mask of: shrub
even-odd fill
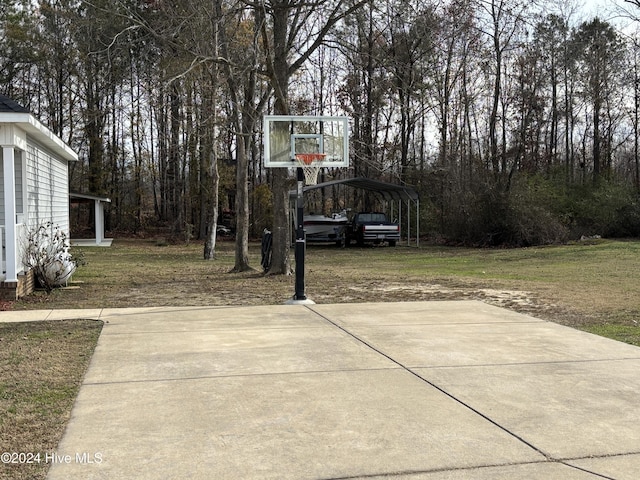
[[[572,237],[577,238],[583,235],[589,236],[598,234],[607,237],[621,237],[638,236],[640,232],[640,204],[637,192],[631,187],[611,182],[602,181],[599,185],[595,186],[586,185],[574,186],[568,189],[565,210],[570,221],[569,225],[572,231]]]
[[[33,270],[35,277],[42,288],[49,292],[55,288],[66,284],[77,267],[77,263],[69,252],[69,247],[66,234],[58,226],[54,226],[50,221],[28,230],[24,255],[24,264]]]
[[[439,222],[444,236],[451,242],[480,246],[526,246],[544,244],[562,243],[568,239],[568,230],[561,215],[557,209],[562,194],[552,183],[540,178],[528,178],[523,176],[508,189],[498,182],[475,182],[465,189],[448,196],[445,201],[437,198],[434,203],[442,205]],[[438,212],[434,216],[438,218]]]
[[[423,231],[427,229],[432,237],[441,238],[450,243],[480,246],[527,246],[545,244],[562,243],[568,240],[597,235],[611,238],[640,237],[640,194],[634,187],[622,182],[602,180],[597,184],[567,184],[565,177],[557,172],[548,176],[520,174],[514,175],[509,184],[505,185],[504,179],[486,178],[477,178],[463,187],[452,172],[441,170],[429,176],[425,176],[422,194],[428,201],[423,203]]]

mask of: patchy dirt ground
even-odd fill
[[[224,244],[218,260],[207,262],[201,260],[198,246],[175,246],[159,247],[151,243],[120,241],[109,249],[93,249],[87,252],[87,266],[80,268],[70,286],[47,295],[40,292],[12,305],[12,309],[228,305],[252,305],[281,304],[293,296],[295,289],[295,276],[267,276],[257,270],[240,273],[229,273],[233,265],[233,244]],[[346,303],[475,299],[572,326],[593,320],[566,297],[557,298],[555,286],[543,282],[497,280],[484,275],[485,259],[481,260],[478,275],[472,271],[443,275],[429,263],[439,261],[437,251],[432,253],[406,248],[337,249],[336,248],[309,248],[306,272],[306,294],[317,303]],[[479,261],[463,256],[454,259],[454,268]],[[251,265],[259,265],[259,245],[252,247]],[[524,252],[520,255],[532,256],[532,252]],[[508,269],[514,269],[510,258]]]
[[[439,283],[406,282],[398,283],[389,282],[379,283],[372,282],[365,285],[356,285],[346,286],[341,292],[338,303],[368,302],[415,301],[444,300],[477,300],[555,322],[575,326],[587,321],[584,314],[573,311],[569,308],[559,305],[541,297],[535,292],[495,288],[488,285],[450,285]],[[316,293],[312,298],[319,303],[325,303],[336,300],[336,296]]]
[[[444,299],[448,300],[469,299],[480,299],[499,306],[508,307],[515,307],[523,309],[530,308],[538,311],[542,305],[535,301],[531,292],[525,292],[514,290],[503,290],[492,288],[452,288],[437,284],[426,284],[422,283],[410,284],[387,284],[378,286],[372,285],[365,288],[358,286],[347,287],[347,291],[358,292],[365,292],[375,298],[384,298],[388,296],[394,298],[420,300]]]
[[[178,282],[175,278],[159,279],[147,282],[136,282],[126,288],[118,285],[104,285],[100,292],[89,294],[91,287],[88,283],[79,282],[48,296],[40,292],[18,304],[18,308],[82,308],[164,306],[253,305],[282,304],[295,293],[295,278],[291,276],[266,276],[257,271],[234,274],[222,270],[214,274],[201,275],[186,272]],[[558,304],[546,297],[544,293],[500,287],[491,282],[464,281],[448,279],[429,281],[414,279],[397,280],[344,277],[328,271],[316,271],[307,276],[306,295],[317,303],[344,303],[389,302],[444,300],[478,300],[544,319],[576,327],[594,320],[568,306]]]

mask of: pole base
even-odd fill
[[[297,300],[294,296],[285,302],[285,305],[313,305],[316,303],[308,298],[304,299]]]

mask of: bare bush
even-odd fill
[[[78,266],[69,251],[69,246],[65,232],[51,222],[46,222],[29,230],[26,237],[26,243],[24,257],[24,265],[33,270],[35,277],[42,288],[49,292],[59,286],[66,285]]]

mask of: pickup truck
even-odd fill
[[[374,212],[361,212],[354,215],[351,221],[347,226],[345,233],[345,242],[347,246],[354,240],[359,246],[368,243],[378,244],[383,242],[387,242],[389,246],[395,246],[400,239],[400,226],[396,223],[389,221],[384,213]]]

